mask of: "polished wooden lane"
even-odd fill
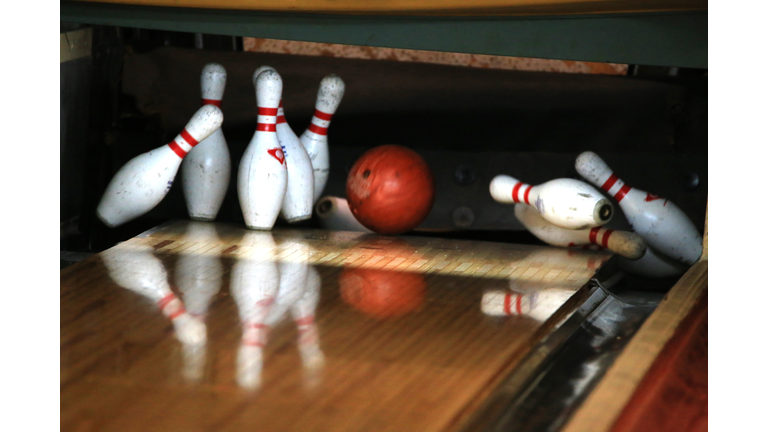
[[[356,431],[360,430],[431,431],[456,430],[530,348],[566,315],[560,306],[586,283],[609,254],[509,244],[298,229],[255,232],[234,225],[179,222],[130,240],[61,271],[61,430],[82,431],[173,430]]]

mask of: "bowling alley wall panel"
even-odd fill
[[[388,60],[406,62],[413,62],[496,69],[549,72],[601,74],[610,75],[626,75],[628,66],[624,64],[512,57],[403,49],[294,41],[243,37],[243,51],[343,58],[354,58],[374,60]]]

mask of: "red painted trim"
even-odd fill
[[[285,116],[283,115],[281,115],[277,117],[277,118],[276,124],[279,124],[286,123]]]
[[[275,124],[258,123],[257,126],[256,130],[258,131],[271,132],[276,132],[276,124]]]
[[[619,180],[617,176],[616,175],[612,173],[608,179],[606,181],[601,187],[603,190],[608,191],[612,188],[615,183]]]
[[[175,141],[173,141],[167,145],[181,158],[184,158],[187,153],[187,152],[182,149]]]
[[[511,308],[511,295],[513,294],[505,294],[504,301],[504,313],[507,315],[512,315]]]
[[[315,117],[321,120],[330,121],[332,118],[333,114],[329,114],[316,109],[315,108],[314,117]]]
[[[311,123],[308,128],[310,131],[315,133],[319,135],[327,135],[327,129],[328,128],[319,126],[313,123]]]
[[[518,196],[520,188],[524,185],[522,182],[517,182],[513,188],[511,196],[512,196],[513,201],[517,203],[521,202]]]
[[[615,230],[607,229],[603,235],[601,243],[603,247],[608,247],[608,240],[613,231]]]
[[[601,228],[599,227],[595,227],[590,230],[589,237],[589,242],[593,244],[597,244],[597,235]]]
[[[263,116],[277,116],[278,108],[274,108],[258,107],[258,115]]]
[[[209,99],[204,99],[203,97],[202,101],[202,105],[214,105],[218,107],[221,107],[221,100]]]
[[[528,185],[528,187],[525,192],[524,195],[524,199],[525,203],[530,205],[529,199],[529,195],[532,188],[532,186]]]
[[[172,300],[176,298],[176,296],[172,293],[170,293],[164,297],[160,300],[158,301],[158,305],[161,310],[165,308]]]
[[[621,188],[614,196],[617,201],[620,202],[624,197],[632,188],[628,185],[624,184]]]
[[[188,133],[186,129],[184,129],[180,134],[181,137],[188,143],[193,147],[199,143],[192,135]]]

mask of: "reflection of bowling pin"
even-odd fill
[[[619,255],[628,259],[638,259],[645,253],[646,245],[642,237],[635,233],[624,231],[615,231],[610,229],[598,227],[580,230],[570,230],[561,228],[550,223],[543,218],[532,207],[521,205],[515,205],[515,216],[528,231],[544,242],[554,246],[567,247],[595,244],[606,248]]]
[[[305,370],[310,371],[310,378],[312,378],[312,371],[317,371],[323,367],[325,360],[319,344],[319,336],[315,320],[315,313],[319,299],[321,284],[321,278],[317,271],[313,266],[309,266],[306,276],[306,282],[304,287],[303,294],[293,305],[291,309],[291,313],[298,329],[299,337],[298,345],[302,360]]]
[[[271,230],[279,213],[285,195],[288,177],[284,156],[276,132],[276,118],[282,91],[282,81],[278,73],[273,70],[267,70],[253,77],[256,90],[258,109],[258,122],[257,129],[242,158],[238,173],[238,195],[247,228],[262,230]]]
[[[320,223],[323,228],[331,230],[351,231],[372,232],[361,224],[350,211],[347,200],[343,198],[331,196],[324,196],[318,200],[315,207],[315,211],[319,218]]]
[[[610,220],[613,214],[613,208],[610,202],[591,186],[578,180],[564,178],[552,180],[537,186],[532,186],[506,175],[498,175],[490,182],[490,193],[496,202],[507,203],[524,203],[536,208],[541,216],[551,223],[559,227],[569,229],[582,229],[604,225]]]
[[[481,309],[483,313],[493,316],[499,316],[522,315],[527,316],[541,322],[545,321],[557,311],[576,291],[553,288],[549,288],[528,294],[522,294],[511,291],[503,290],[492,290],[484,292],[481,302]]]
[[[321,80],[315,106],[315,111],[310,125],[300,138],[311,160],[314,172],[314,194],[313,203],[319,199],[326,185],[329,173],[329,156],[327,132],[330,122],[344,95],[345,85],[342,79],[335,75],[328,75]]]
[[[162,262],[153,255],[151,247],[139,245],[129,249],[128,246],[114,247],[103,252],[100,255],[113,281],[117,284],[150,299],[157,304],[159,308],[173,323],[177,338],[184,344],[204,344],[206,340],[206,333],[204,324],[187,312],[182,301],[173,294],[168,283],[168,277]]]
[[[236,374],[238,383],[243,387],[251,389],[258,387],[260,383],[264,349],[269,328],[266,322],[278,291],[280,278],[277,265],[274,261],[275,257],[275,244],[271,233],[247,232],[241,241],[241,253],[232,268],[230,283],[230,290],[237,305],[242,325],[242,336],[236,362],[237,370]]]
[[[651,247],[673,259],[692,266],[702,254],[702,237],[692,222],[681,209],[667,199],[630,187],[617,177],[602,159],[594,153],[588,151],[580,154],[576,161],[576,170],[583,177],[612,195],[618,202],[635,232],[641,235]]]
[[[650,247],[648,247],[643,257],[636,261],[619,258],[619,267],[628,273],[643,277],[654,278],[664,278],[682,275],[686,271],[687,266],[661,254]]]
[[[107,226],[116,227],[144,214],[160,203],[170,189],[183,158],[200,141],[205,139],[221,126],[224,117],[219,108],[213,105],[205,105],[196,112],[182,131],[171,143],[133,158],[120,168],[108,185],[97,208],[97,215]]]
[[[230,175],[230,154],[221,128],[218,128],[207,138],[194,147],[185,158],[181,166],[182,184],[188,212],[192,220],[211,221],[215,219],[224,199],[229,185]],[[225,69],[219,63],[208,63],[203,69],[201,76],[202,105],[210,104],[220,107],[221,101],[225,88],[227,75]]]
[[[214,225],[200,222],[192,222],[187,225],[187,231],[181,240],[189,242],[204,241],[199,244],[183,250],[179,252],[175,270],[175,282],[182,294],[188,312],[202,319],[206,314],[212,298],[219,292],[223,275],[223,265],[218,256],[200,252],[200,248],[210,248],[210,244],[218,240]]]

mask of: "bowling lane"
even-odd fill
[[[297,229],[261,232],[234,225],[180,221],[153,233],[134,238],[61,271],[61,430],[258,430],[347,431],[359,430],[432,431],[456,430],[522,358],[570,309],[560,307],[587,282],[609,255],[603,252],[433,238],[389,237],[360,233]]]

